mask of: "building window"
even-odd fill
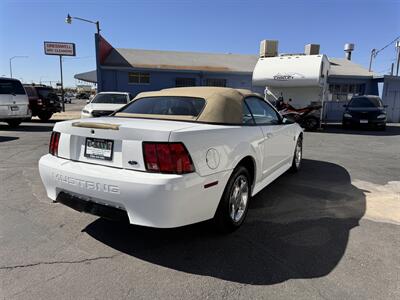
[[[128,83],[131,84],[150,84],[150,75],[149,73],[141,72],[129,72],[128,75]]]
[[[331,95],[331,99],[334,101],[345,101],[350,100],[352,96],[357,95],[363,95],[365,92],[365,84],[330,84],[329,87],[329,91]]]
[[[196,84],[196,82],[195,78],[176,78],[175,82],[175,86],[178,87],[186,87],[195,86]]]
[[[207,86],[225,87],[226,87],[226,79],[208,78],[210,79],[206,79],[205,84]]]

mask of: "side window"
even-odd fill
[[[276,111],[266,102],[256,97],[249,97],[245,99],[245,100],[253,116],[256,123],[256,124],[261,125],[276,125],[280,123],[280,118]]]
[[[254,121],[252,116],[249,110],[247,105],[243,101],[243,108],[242,123],[247,125],[251,125],[254,124]]]
[[[26,93],[22,85],[19,81],[15,80],[12,81],[13,87],[13,94],[20,95],[25,95]]]

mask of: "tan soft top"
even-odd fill
[[[176,88],[164,89],[159,91],[149,92],[144,92],[137,95],[133,101],[143,98],[150,97],[175,96],[185,97],[202,98],[206,100],[205,107],[198,117],[184,116],[176,115],[172,116],[168,115],[151,115],[124,113],[117,113],[116,116],[129,117],[153,118],[162,119],[187,121],[189,120],[210,123],[241,124],[242,122],[243,101],[245,97],[252,95],[262,97],[258,94],[254,93],[249,90],[218,87],[185,87],[181,88]]]

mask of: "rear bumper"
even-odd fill
[[[8,106],[3,106],[1,107],[0,108],[0,121],[3,121],[15,119],[27,119],[31,117],[32,115],[32,113],[28,106],[20,106],[19,110],[17,111],[11,111]]]
[[[378,119],[368,120],[368,123],[362,123],[361,124],[360,119],[356,119],[344,118],[342,122],[344,125],[351,126],[358,126],[362,127],[375,126],[385,126],[386,122],[386,119]]]
[[[214,215],[231,171],[227,171],[205,177],[201,177],[196,173],[182,175],[168,174],[159,174],[113,168],[109,167],[72,161],[45,154],[39,161],[39,171],[49,198],[56,201],[63,191],[68,195],[84,201],[89,201],[108,207],[126,211],[131,224],[162,228],[178,227],[211,219]],[[204,188],[204,185],[217,180],[218,184],[209,188]],[[81,209],[83,211],[98,215],[92,211]]]
[[[106,205],[101,204],[91,201],[84,200],[76,196],[71,195],[65,192],[60,192],[57,197],[56,201],[65,205],[71,208],[80,212],[85,212],[112,220],[123,222],[130,222],[126,211],[122,209],[113,207]]]

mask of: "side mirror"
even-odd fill
[[[384,108],[387,108],[389,106],[387,105],[383,105]]]
[[[87,100],[86,103],[89,104],[90,102],[90,100]]]
[[[282,119],[282,124],[286,125],[291,124],[295,123],[293,121],[288,119],[284,117]]]
[[[345,108],[347,108],[349,106],[346,104],[342,106]]]

